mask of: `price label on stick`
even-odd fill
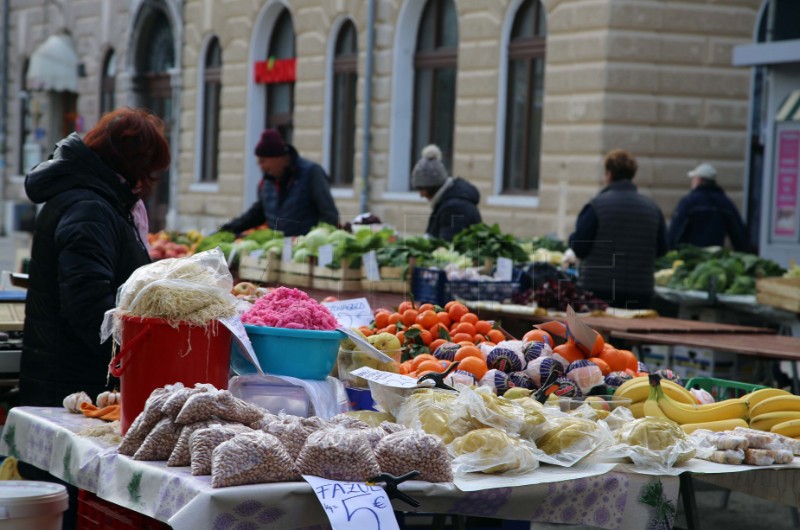
[[[369,281],[379,281],[381,280],[379,267],[375,251],[374,250],[366,253],[363,257],[363,261],[365,266],[365,270],[366,276]]]
[[[302,476],[312,487],[313,491],[324,510],[334,530],[400,530],[389,497],[381,486],[368,485],[364,483],[336,481],[308,475]]]
[[[332,245],[328,244],[318,247],[318,267],[325,267],[329,265],[333,262],[333,254],[334,250]]]
[[[513,261],[507,258],[499,257],[497,260],[496,271],[495,275],[497,280],[502,281],[508,282],[512,281],[513,269]]]
[[[249,255],[250,258],[258,259],[259,258],[264,254],[264,249],[257,249],[250,252]]]
[[[286,263],[290,263],[292,260],[292,237],[286,237],[283,239],[282,256],[282,262]]]

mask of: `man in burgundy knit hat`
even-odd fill
[[[263,131],[255,150],[259,166],[263,174],[263,180],[259,183],[258,199],[248,210],[238,217],[224,224],[219,228],[237,234],[265,223],[272,229],[281,231],[287,236],[304,235],[319,223],[323,222],[338,226],[339,214],[331,194],[328,176],[321,166],[300,156],[293,146],[286,143],[276,129],[268,129]]]

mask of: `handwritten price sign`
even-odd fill
[[[391,504],[385,491],[380,486],[370,486],[364,483],[335,481],[307,475],[302,476],[311,485],[334,530],[400,530]]]

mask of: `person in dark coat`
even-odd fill
[[[94,400],[100,392],[117,387],[119,382],[107,377],[112,348],[111,339],[100,343],[100,331],[105,311],[115,307],[117,290],[139,266],[150,263],[147,240],[147,213],[142,199],[151,189],[157,172],[170,166],[170,152],[160,119],[142,110],[122,108],[105,115],[83,139],[74,133],[59,142],[49,160],[37,165],[25,178],[25,191],[32,202],[43,205],[36,219],[29,268],[29,284],[26,297],[19,389],[20,405],[61,407],[64,398],[73,392],[84,391]],[[78,489],[21,460],[18,468],[25,479],[55,482],[65,486],[69,496],[69,509],[63,514],[62,530],[76,529]]]
[[[281,231],[286,236],[304,235],[321,222],[339,226],[339,214],[330,190],[329,179],[322,166],[300,156],[293,146],[286,143],[276,129],[266,129],[262,134],[255,151],[263,177],[258,189],[258,198],[249,209],[240,216],[222,225],[220,229],[238,234],[244,231],[261,225],[265,223],[272,229]]]
[[[669,247],[675,249],[682,245],[689,244],[700,247],[723,246],[727,235],[736,251],[749,252],[753,250],[742,219],[736,207],[716,181],[717,170],[710,164],[702,163],[686,174],[691,180],[691,192],[681,199],[672,216],[669,232]]]
[[[418,191],[420,195],[430,201],[432,209],[426,231],[428,236],[451,241],[453,237],[464,229],[482,221],[478,206],[480,199],[480,194],[477,188],[469,182],[461,178],[448,176],[447,171],[441,161],[442,155],[440,149],[433,144],[423,148],[422,156],[412,171],[412,187]]]
[[[663,214],[654,201],[638,193],[632,181],[638,168],[635,158],[626,151],[618,149],[608,153],[605,158],[604,187],[598,195],[583,207],[578,217],[575,231],[569,238],[570,246],[581,260],[578,286],[590,291],[613,307],[632,308],[647,308],[654,292],[654,280],[653,271],[655,259],[667,252],[666,224]]]
[[[93,397],[107,388],[107,370],[111,355],[111,340],[100,343],[100,330],[105,311],[116,307],[116,291],[139,266],[150,263],[147,240],[147,214],[142,199],[152,187],[156,172],[169,166],[170,154],[160,118],[141,110],[122,108],[104,116],[82,140],[75,132],[59,142],[49,160],[37,165],[25,178],[25,189],[32,203],[43,205],[36,219],[29,269],[29,286],[26,299],[20,381],[20,400],[23,405],[59,406],[68,394],[83,390]]]

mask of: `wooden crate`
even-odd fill
[[[312,265],[312,287],[317,289],[341,291],[356,291],[361,289],[362,277],[362,268],[350,268],[347,260],[343,260],[340,268],[334,269]]]
[[[362,266],[362,276],[361,289],[367,291],[376,292],[407,293],[410,289],[410,281],[413,271],[413,265],[406,268],[402,267],[380,267],[380,281],[371,281],[366,278],[366,271]],[[403,273],[405,268],[405,276]]]
[[[288,263],[280,261],[278,283],[287,286],[309,288],[312,284],[312,279],[311,262],[298,263],[290,262]]]
[[[241,256],[239,264],[239,279],[264,283],[273,283],[279,281],[280,256],[274,253],[266,253],[259,256],[245,255]]]
[[[757,281],[757,291],[756,298],[759,303],[779,308],[798,313],[800,313],[800,278],[765,278]]]

